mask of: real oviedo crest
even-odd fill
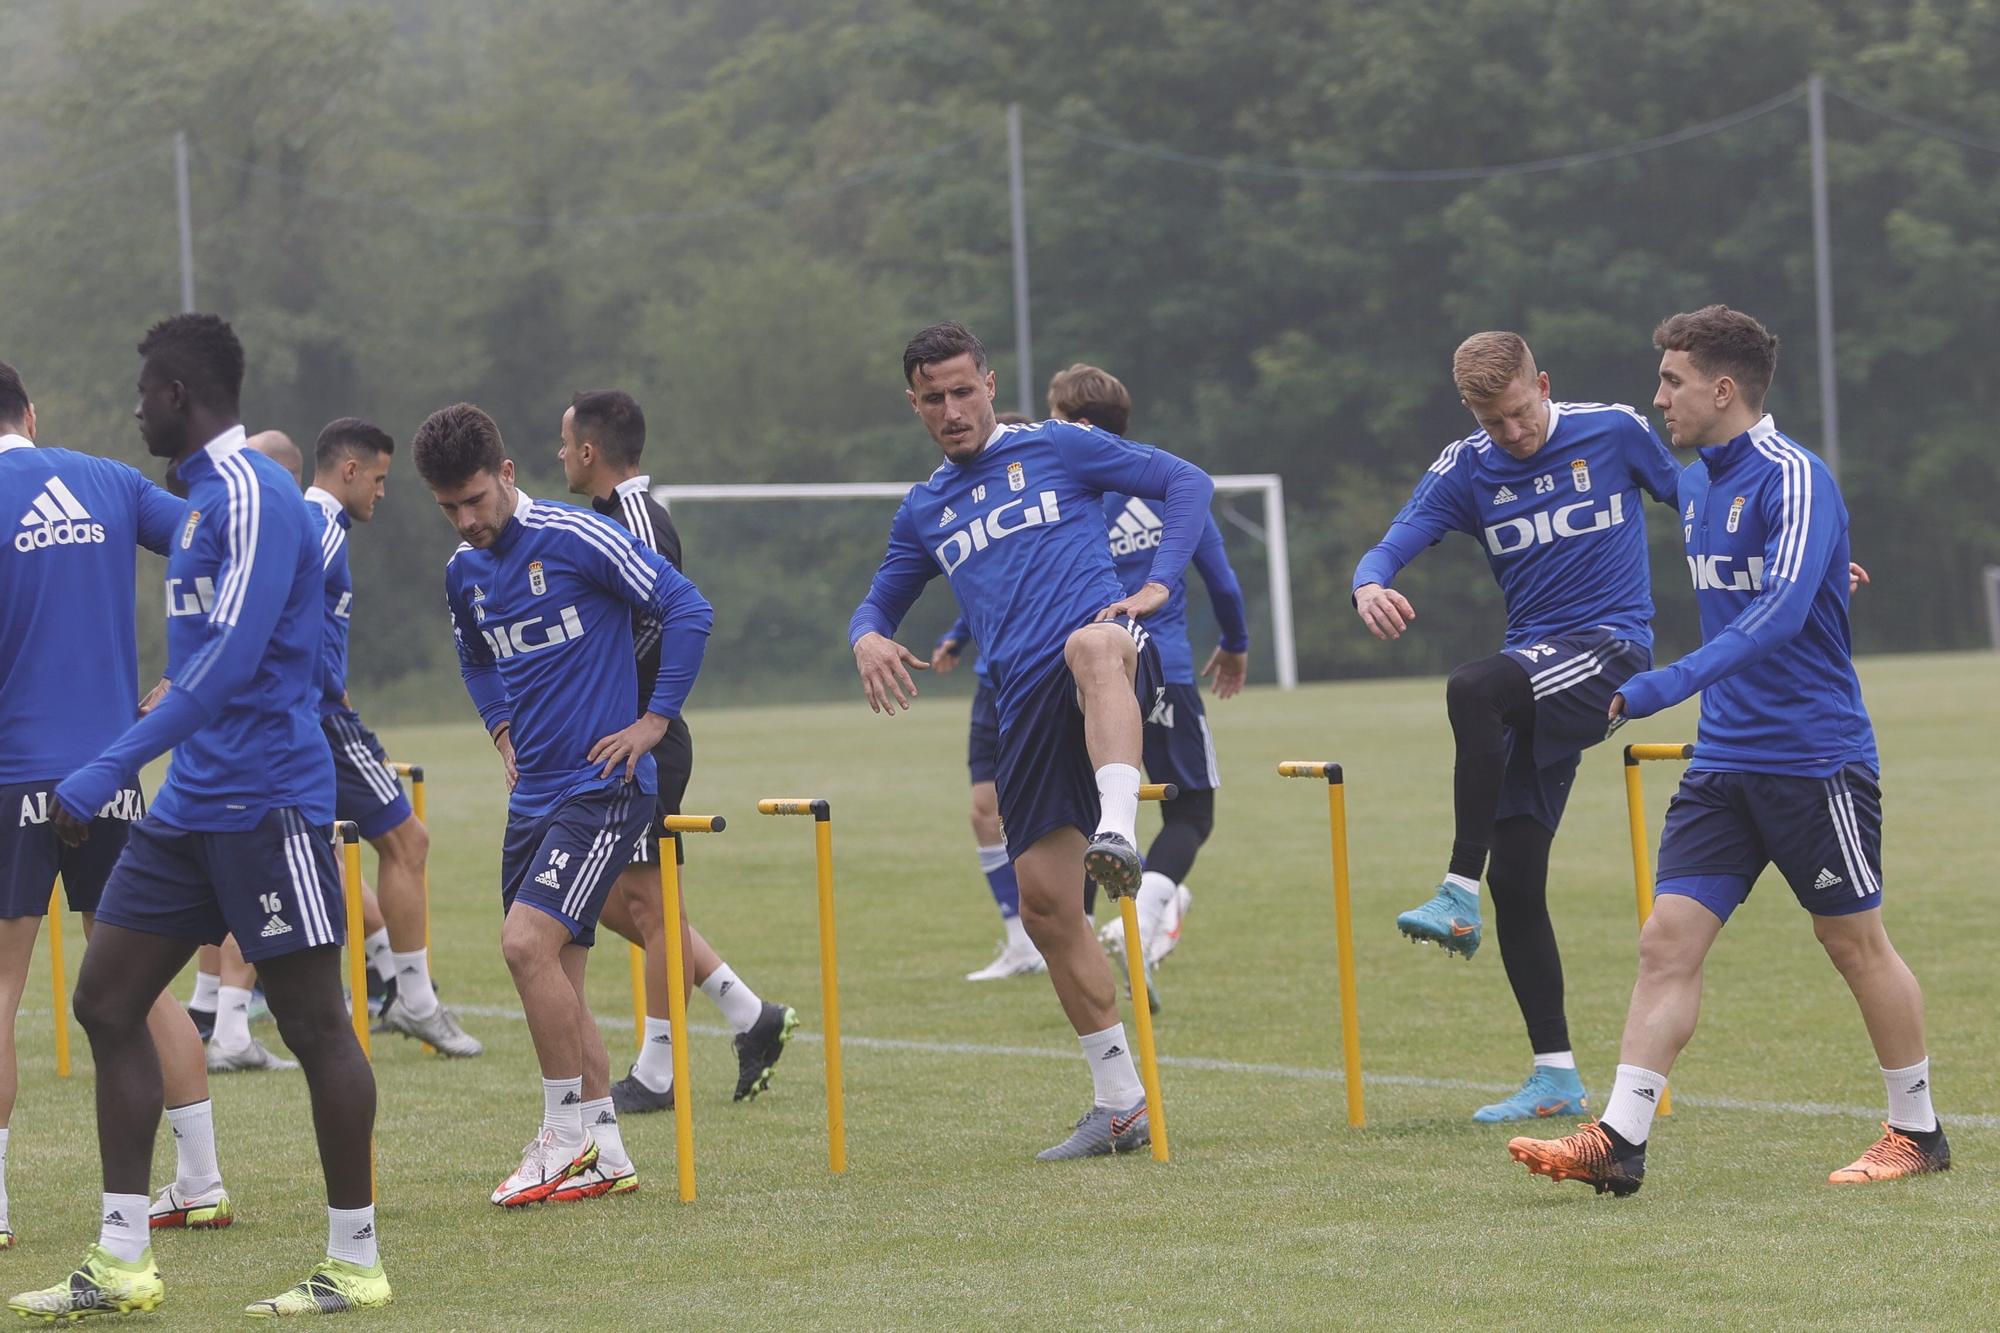
[[[547,587],[543,564],[539,560],[529,562],[528,569],[530,592],[538,596],[546,593]]]

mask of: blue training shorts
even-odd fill
[[[389,832],[413,816],[412,808],[379,740],[352,709],[342,709],[322,718],[322,729],[333,755],[336,784],[336,819],[354,821],[362,838],[371,840]]]
[[[1156,686],[1151,702],[1141,701],[1145,711],[1143,747],[1145,772],[1150,782],[1175,784],[1183,793],[1219,788],[1220,775],[1199,684],[1171,683]]]
[[[502,850],[502,912],[519,900],[548,914],[567,926],[574,942],[589,947],[594,944],[596,922],[615,878],[632,862],[641,840],[650,837],[656,798],[634,782],[624,781],[572,795],[544,815],[509,814]]]
[[[293,806],[268,810],[254,828],[238,832],[191,831],[169,826],[151,815],[132,826],[124,852],[109,877],[96,913],[99,922],[163,937],[219,944],[226,934],[234,934],[247,961],[254,961],[344,942],[345,906],[329,828],[312,824]]]
[[[1022,697],[1016,715],[1001,726],[995,783],[1010,858],[1017,858],[1043,836],[1067,826],[1089,833],[1098,825],[1100,807],[1094,769],[1085,743],[1084,722],[1074,679],[1060,654]],[[1141,716],[1153,705],[1162,681],[1158,651],[1143,623],[1120,618],[1111,622],[1132,636],[1139,648],[1134,688]]]
[[[70,911],[95,913],[107,879],[125,846],[131,824],[145,814],[144,795],[135,787],[120,791],[92,820],[89,836],[80,847],[67,847],[56,835],[51,817],[56,779],[0,786],[0,920],[46,915],[56,878],[61,875]]]
[[[1657,894],[1676,894],[1697,899],[1725,923],[1767,865],[1775,864],[1802,906],[1815,915],[1844,915],[1876,908],[1881,904],[1881,800],[1876,774],[1858,764],[1825,778],[1695,769],[1686,773],[1668,811],[1660,845]]]
[[[969,781],[974,784],[995,782],[997,777],[999,741],[999,726],[995,691],[989,686],[982,684],[976,688],[971,707],[968,753]]]
[[[1582,634],[1545,639],[1502,653],[1527,672],[1534,693],[1535,717],[1533,732],[1526,742],[1510,728],[1507,768],[1496,819],[1530,815],[1553,833],[1558,828],[1583,751],[1605,739],[1609,733],[1608,709],[1612,698],[1629,678],[1651,667],[1650,650],[1601,629]]]

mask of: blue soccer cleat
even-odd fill
[[[1470,959],[1479,947],[1483,931],[1478,897],[1447,883],[1440,885],[1434,897],[1423,905],[1398,915],[1397,928],[1413,940],[1431,941],[1449,952]]]
[[[1501,1101],[1481,1107],[1473,1113],[1473,1120],[1482,1123],[1497,1123],[1553,1117],[1588,1118],[1587,1094],[1576,1069],[1536,1066],[1517,1091]]]

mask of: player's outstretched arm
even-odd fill
[[[910,650],[881,633],[871,631],[861,635],[852,645],[857,670],[872,711],[893,716],[899,707],[908,712],[918,691],[907,669],[927,670],[929,664]]]
[[[1477,517],[1465,491],[1471,466],[1465,457],[1467,445],[1462,441],[1447,447],[1416,485],[1410,499],[1392,521],[1384,535],[1359,561],[1350,582],[1353,604],[1364,623],[1379,640],[1398,639],[1417,616],[1407,597],[1390,587],[1395,577],[1413,558],[1454,530],[1478,535]]]

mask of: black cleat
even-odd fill
[[[1109,831],[1096,834],[1091,840],[1084,855],[1084,869],[1087,875],[1114,899],[1136,896],[1144,873],[1144,862],[1136,848],[1122,835]]]
[[[610,1091],[614,1110],[618,1115],[637,1114],[672,1110],[674,1106],[674,1090],[671,1086],[664,1092],[657,1092],[636,1077],[636,1073],[628,1072],[628,1076],[612,1084]]]
[[[766,1001],[758,1019],[749,1030],[736,1036],[733,1041],[739,1060],[739,1078],[733,1100],[742,1101],[752,1099],[768,1087],[772,1071],[798,1024],[798,1014],[791,1007]]]

